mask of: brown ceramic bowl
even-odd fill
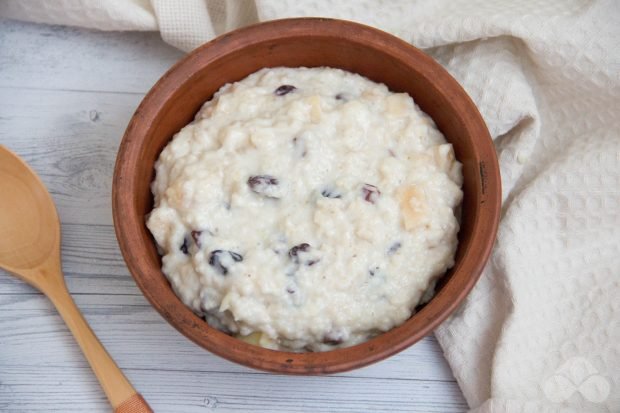
[[[127,266],[147,299],[166,320],[188,338],[213,353],[246,366],[278,373],[305,374],[333,373],[361,367],[399,352],[427,335],[453,312],[475,284],[489,256],[495,238],[500,212],[500,176],[495,151],[486,126],[475,105],[457,82],[437,63],[421,51],[391,35],[369,27],[349,22],[326,19],[288,19],[251,26],[222,36],[190,53],[166,73],[147,94],[131,119],[119,149],[113,181],[113,210],[116,233]],[[154,241],[145,225],[145,216],[153,207],[150,184],[154,177],[154,164],[162,149],[179,130],[191,121],[198,110],[225,83],[237,81],[262,68],[279,66],[298,67],[329,66],[348,70],[385,84],[393,91],[406,92],[432,117],[449,142],[453,144],[457,158],[463,165],[464,195],[459,243],[455,266],[444,276],[433,299],[403,324],[364,343],[352,347],[319,353],[295,353],[270,350],[248,344],[212,328],[183,304],[175,295],[160,268],[161,264]]]

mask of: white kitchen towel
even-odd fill
[[[497,244],[482,277],[461,308],[435,333],[473,412],[620,412],[620,2],[580,0],[462,0],[398,1],[294,0],[188,1],[6,0],[0,4],[0,15],[27,20],[113,30],[160,30],[164,40],[187,51],[223,32],[258,21],[297,16],[320,16],[354,20],[386,30],[427,51],[457,78],[477,104],[495,141],[502,171],[503,209]]]

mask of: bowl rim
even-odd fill
[[[500,218],[501,190],[499,166],[493,143],[485,123],[475,104],[456,80],[438,63],[419,49],[396,37],[378,29],[350,21],[322,18],[294,18],[269,21],[249,26],[224,34],[192,51],[175,64],[159,79],[142,100],[131,119],[120,144],[115,165],[112,187],[112,203],[114,227],[122,255],[133,278],[145,297],[167,322],[192,341],[220,357],[260,370],[288,374],[321,374],[343,372],[382,360],[407,348],[431,332],[459,306],[478,280],[492,250]],[[249,344],[220,332],[194,315],[203,325],[190,321],[173,311],[174,305],[159,294],[155,294],[145,282],[145,273],[156,270],[165,278],[161,268],[153,269],[138,260],[132,246],[141,244],[138,233],[132,229],[144,224],[144,218],[132,213],[132,196],[135,186],[131,167],[138,159],[138,150],[144,141],[136,135],[140,128],[153,122],[168,97],[193,74],[195,64],[205,65],[223,56],[253,44],[278,40],[284,37],[315,35],[318,27],[322,37],[336,36],[370,47],[380,47],[382,51],[423,69],[422,74],[432,79],[439,89],[450,90],[451,103],[458,106],[458,111],[472,120],[467,126],[471,135],[477,137],[477,150],[480,157],[480,171],[483,201],[477,206],[478,210],[472,227],[479,242],[473,258],[471,249],[472,241],[452,270],[468,273],[467,278],[456,291],[440,290],[427,305],[404,323],[365,342],[346,348],[314,353],[300,353],[271,350]],[[169,294],[179,300],[171,289]]]

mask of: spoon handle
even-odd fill
[[[113,408],[115,413],[152,413],[151,409],[144,399],[139,395],[97,338],[77,307],[63,282],[48,285],[44,292],[55,306],[79,345],[102,387]]]

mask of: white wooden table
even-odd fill
[[[131,278],[118,249],[111,217],[111,182],[117,147],[130,117],[149,87],[183,54],[162,42],[156,33],[104,33],[64,27],[38,25],[0,20],[0,143],[22,156],[39,174],[55,200],[62,223],[62,255],[68,287],[91,326],[125,373],[157,412],[253,411],[318,412],[461,412],[467,406],[434,338],[430,336],[402,353],[383,362],[353,372],[324,377],[288,377],[254,371],[223,360],[194,345],[165,322],[145,300]],[[107,412],[111,409],[75,342],[48,301],[41,294],[0,270],[0,412]]]

